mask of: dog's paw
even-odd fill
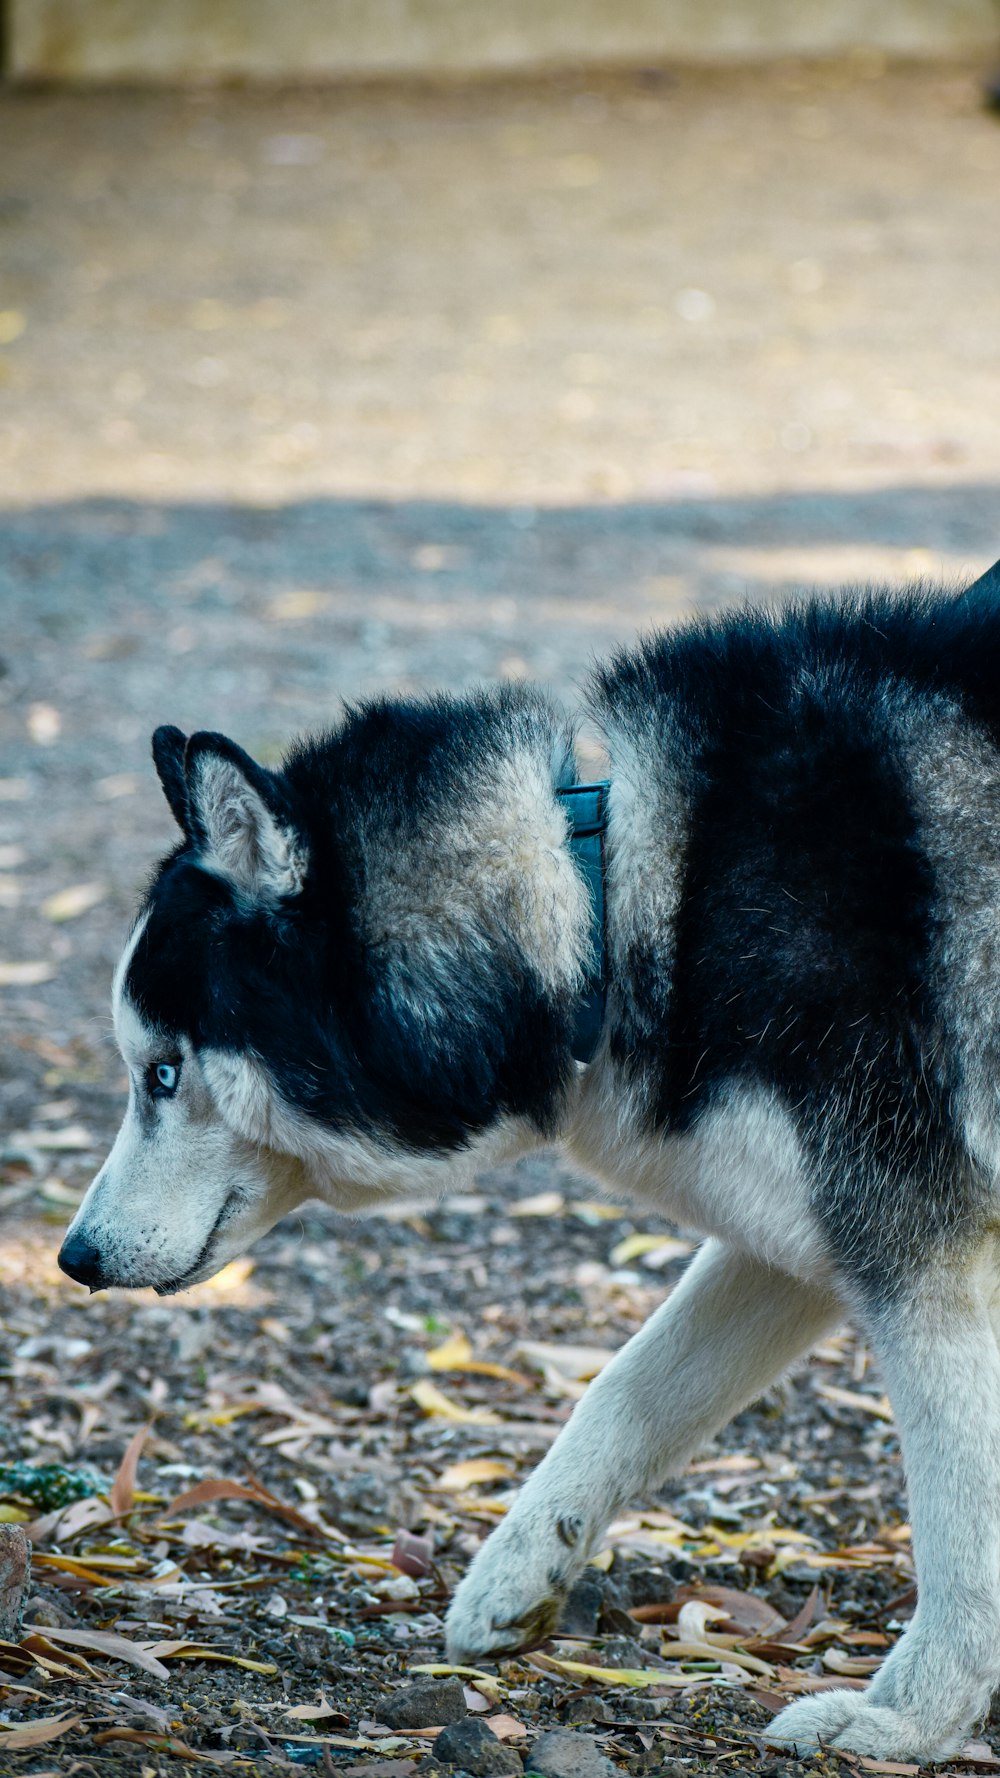
[[[567,1560],[566,1538],[559,1532],[550,1539],[514,1538],[506,1534],[510,1522],[486,1542],[457,1590],[446,1620],[446,1635],[449,1658],[457,1662],[515,1652],[536,1646],[554,1633],[563,1604],[579,1565]]]
[[[834,1689],[801,1699],[779,1712],[762,1737],[768,1745],[791,1748],[800,1753],[826,1746],[880,1760],[915,1761],[922,1764],[952,1754],[963,1738],[943,1728],[937,1736],[929,1733],[927,1727],[896,1710],[868,1700],[868,1694],[852,1690]]]

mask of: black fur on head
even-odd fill
[[[154,732],[152,739],[152,754],[156,770],[169,805],[176,821],[187,838],[191,839],[190,808],[184,766],[184,759],[187,739],[177,727],[170,725],[161,725]]]
[[[340,731],[297,746],[279,772],[269,773],[224,736],[157,730],[153,756],[187,842],[163,863],[148,895],[147,920],[126,975],[127,992],[148,1024],[204,1047],[259,1057],[283,1100],[327,1126],[388,1135],[412,1149],[456,1149],[505,1114],[550,1130],[572,1069],[569,1047],[575,1001],[571,983],[558,989],[542,980],[510,897],[514,866],[494,855],[485,869],[475,850],[464,862],[460,847],[470,806],[492,801],[512,748],[540,761],[541,776],[561,783],[570,766],[570,733],[537,693],[510,688],[468,698],[378,703],[350,713]]]

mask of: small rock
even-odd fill
[[[523,1769],[520,1757],[514,1750],[502,1744],[485,1724],[473,1717],[445,1727],[432,1746],[435,1759],[458,1767],[472,1778],[503,1778],[507,1775],[522,1774]]]
[[[11,1642],[20,1642],[24,1599],[30,1579],[31,1546],[22,1525],[1,1524],[0,1529],[0,1639]]]
[[[616,1778],[616,1768],[588,1737],[566,1728],[545,1733],[535,1742],[530,1754],[529,1770],[543,1778]]]
[[[45,1628],[71,1627],[74,1621],[71,1615],[57,1603],[39,1594],[34,1594],[26,1600],[24,1606],[24,1613],[30,1623]]]
[[[572,1587],[563,1607],[559,1624],[560,1633],[574,1637],[591,1637],[596,1635],[604,1598],[603,1578],[593,1570],[581,1575]]]
[[[616,1632],[620,1634],[635,1633],[635,1621],[628,1616],[627,1608],[631,1601],[619,1578],[590,1567],[580,1575],[570,1592],[563,1609],[559,1627],[566,1634],[576,1636],[591,1636]]]
[[[392,1729],[414,1729],[459,1723],[468,1715],[462,1682],[456,1677],[423,1680],[404,1686],[383,1700],[378,1707],[379,1719]]]
[[[673,1599],[676,1581],[661,1568],[647,1567],[635,1561],[624,1573],[624,1581],[630,1606],[637,1606],[665,1602]]]
[[[635,1635],[629,1636],[616,1635],[607,1638],[603,1645],[603,1664],[611,1667],[641,1669],[656,1666],[661,1664],[654,1649],[643,1645]],[[631,1629],[635,1630],[637,1626],[633,1624]]]
[[[669,1697],[654,1698],[635,1696],[628,1699],[628,1712],[630,1719],[639,1721],[654,1720],[665,1713],[669,1707],[670,1701]]]
[[[376,1597],[387,1600],[406,1600],[420,1598],[418,1583],[406,1573],[398,1573],[387,1577],[373,1584],[372,1590]]]
[[[607,1700],[594,1693],[575,1694],[559,1705],[558,1713],[562,1720],[569,1724],[580,1725],[591,1723],[605,1723],[615,1720],[615,1711]],[[629,1699],[630,1710],[635,1700]]]

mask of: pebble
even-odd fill
[[[615,1720],[615,1709],[609,1701],[595,1693],[579,1693],[572,1696],[561,1704],[558,1712],[561,1719],[568,1724],[577,1726],[589,1723],[607,1723]],[[635,1700],[629,1699],[630,1710]]]
[[[436,1759],[458,1767],[471,1778],[504,1778],[508,1775],[521,1775],[523,1770],[521,1758],[513,1749],[502,1744],[488,1727],[476,1718],[468,1718],[464,1721],[448,1725],[434,1743],[433,1754]],[[584,1774],[573,1773],[573,1778],[585,1778]]]
[[[580,1576],[571,1589],[562,1610],[559,1627],[562,1634],[569,1636],[591,1637],[596,1635],[604,1599],[603,1577],[591,1570]]]
[[[561,1729],[544,1733],[534,1744],[531,1750],[529,1770],[543,1778],[617,1778],[616,1768],[588,1737],[570,1730]]]
[[[392,1729],[415,1729],[458,1723],[468,1715],[462,1681],[455,1677],[416,1681],[401,1688],[385,1698],[378,1706],[379,1719]]]

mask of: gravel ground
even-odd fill
[[[0,1059],[3,1439],[8,1457],[90,1466],[108,1485],[132,1436],[150,1421],[132,1514],[120,1527],[39,1528],[33,1623],[151,1640],[183,1636],[276,1672],[171,1658],[168,1681],[92,1653],[93,1677],[42,1653],[0,1698],[4,1718],[78,1714],[82,1723],[32,1752],[0,1751],[0,1772],[168,1773],[190,1754],[241,1768],[435,1772],[430,1740],[390,1736],[378,1709],[417,1665],[441,1660],[440,1612],[471,1550],[572,1405],[574,1379],[530,1367],[523,1342],[612,1347],[641,1323],[683,1261],[619,1250],[659,1225],[594,1207],[595,1188],[553,1154],[483,1180],[474,1199],[349,1224],[316,1211],[270,1234],[248,1265],[168,1306],[144,1295],[85,1298],[53,1266],[60,1229],[116,1128],[123,1089],[106,1016],[109,977],[140,883],[173,834],[146,756],[155,723],[220,727],[269,760],[293,732],[333,721],[343,697],[531,673],[572,696],[593,656],[650,627],[743,595],[779,599],[800,583],[974,573],[1000,553],[1000,127],[981,110],[974,71],[897,69],[873,57],[842,66],[429,91],[0,96],[0,954],[5,1041]],[[626,1615],[694,1583],[728,1585],[790,1620],[821,1584],[806,1652],[769,1656],[759,1684],[737,1668],[640,1693],[511,1662],[474,1698],[519,1719],[518,1761],[543,1726],[574,1724],[624,1772],[790,1771],[756,1744],[778,1692],[868,1658],[899,1631],[909,1577],[898,1455],[867,1355],[846,1331],[781,1392],[741,1417],[699,1471],[666,1489],[653,1519],[626,1524],[561,1656],[625,1669],[659,1660],[660,1631]],[[222,1501],[163,1519],[166,1502],[203,1478],[250,1474],[308,1518],[306,1530],[254,1502]],[[434,1537],[433,1565],[403,1600],[381,1592],[397,1529]],[[446,1466],[479,1458],[508,1471],[458,1494],[438,1491]],[[432,1378],[458,1408],[499,1422],[443,1419],[412,1394]],[[461,1332],[492,1375],[428,1359]],[[297,1732],[372,1742],[368,1749],[292,1742]],[[282,1718],[324,1694],[330,1716]],[[307,1529],[318,1512],[351,1546]],[[57,1563],[87,1557],[90,1580]]]

